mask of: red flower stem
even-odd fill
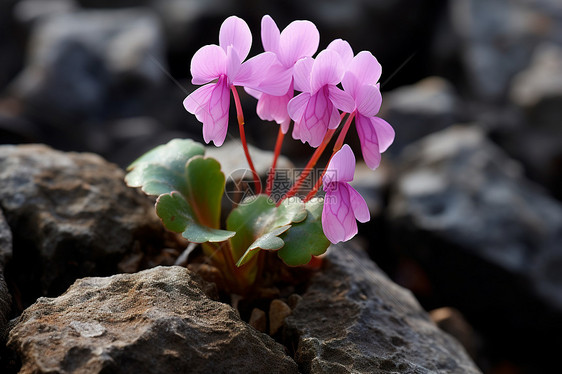
[[[240,137],[243,147],[246,158],[249,166],[253,175],[256,194],[261,194],[261,181],[259,175],[256,171],[248,149],[245,133],[244,126],[244,118],[239,96],[236,89],[232,84],[231,89],[234,98],[237,114],[237,121],[238,119]]]
[[[332,156],[338,151],[342,148],[344,141],[356,112],[354,110],[348,117],[344,126],[338,137],[334,146]]]
[[[343,145],[346,136],[356,112],[354,111],[349,115],[343,128],[338,137],[334,146],[332,154],[330,159],[331,160],[335,153],[341,149]],[[327,170],[327,165],[328,167],[330,161],[328,161],[321,175],[316,182],[314,187],[307,195],[303,201],[306,202],[313,198],[319,189],[322,183],[323,177]]]
[[[281,125],[279,129],[275,147],[273,160],[272,165],[270,169],[266,185],[266,189],[265,193],[269,196],[271,195],[274,179],[276,166],[278,158],[280,154],[285,134],[283,133]]]
[[[301,174],[296,182],[286,194],[281,198],[277,204],[278,207],[282,201],[295,195],[306,178],[310,173],[312,169],[316,164],[325,149],[326,148],[335,132],[335,129],[331,129],[327,131],[327,132],[320,146],[316,149],[308,163],[306,165]]]

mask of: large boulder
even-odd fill
[[[402,168],[395,183],[391,188],[389,220],[392,230],[392,246],[421,265],[431,283],[431,288],[439,302],[458,307],[473,325],[488,337],[490,346],[518,362],[531,362],[549,365],[548,352],[554,353],[553,345],[542,337],[562,333],[562,292],[559,266],[562,261],[562,206],[538,187],[524,178],[521,166],[490,141],[479,127],[455,127],[430,136],[411,146],[404,154]],[[513,339],[513,331],[517,331],[517,339]]]
[[[41,298],[24,312],[10,334],[9,345],[19,353],[22,363],[21,374],[30,373],[74,372],[87,373],[281,373],[298,373],[296,364],[284,351],[283,347],[268,336],[259,332],[241,320],[232,307],[205,297],[199,277],[181,267],[158,267],[134,274],[118,275],[106,278],[87,278],[79,280],[61,296],[55,299]]]
[[[119,261],[134,250],[142,252],[149,247],[161,248],[164,229],[154,212],[153,203],[140,192],[127,187],[123,181],[124,172],[116,166],[93,154],[81,153],[63,153],[42,145],[25,145],[21,146],[0,146],[0,205],[13,234],[14,252],[12,261],[8,263],[7,274],[18,287],[25,304],[32,303],[39,295],[58,295],[78,278],[90,275],[107,275],[116,273]]]
[[[439,329],[420,306],[410,292],[392,282],[367,256],[364,251],[350,245],[339,245],[330,247],[323,269],[312,278],[307,291],[286,321],[286,344],[295,348],[295,359],[302,373],[442,373],[475,374],[480,372],[457,341]]]

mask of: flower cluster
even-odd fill
[[[312,159],[314,165],[336,131],[340,130],[331,159],[323,174],[323,186],[326,196],[322,217],[323,230],[327,238],[334,243],[351,239],[357,232],[356,219],[363,223],[370,219],[365,200],[347,183],[353,179],[355,160],[351,147],[343,144],[353,118],[359,137],[363,159],[372,170],[380,166],[381,154],[393,143],[394,131],[389,124],[377,116],[382,102],[379,81],[382,67],[370,52],[362,51],[355,55],[349,43],[340,39],[334,40],[314,57],[319,47],[320,35],[315,25],[308,21],[294,21],[281,32],[271,17],[265,15],[261,24],[261,36],[264,52],[246,61],[252,42],[252,36],[248,26],[243,20],[235,16],[228,17],[221,26],[218,45],[206,45],[196,52],[191,62],[192,84],[202,85],[184,100],[184,108],[203,123],[203,136],[206,143],[213,142],[217,146],[222,145],[227,134],[231,91],[238,100],[236,87],[243,87],[246,92],[258,99],[256,111],[260,118],[280,124],[280,140],[288,131],[293,120],[292,137],[317,149]],[[243,132],[243,116],[239,113],[241,137],[246,148]],[[248,152],[246,152],[249,164],[253,168]],[[346,116],[348,120],[340,126]]]

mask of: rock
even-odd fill
[[[258,331],[264,333],[266,332],[267,320],[266,314],[263,310],[256,308],[254,308],[251,313],[250,318],[248,324],[254,328]]]
[[[52,141],[65,144],[74,142],[74,149],[81,148],[94,149],[103,139],[103,133],[95,124],[112,119],[143,115],[160,92],[165,76],[164,42],[159,21],[151,11],[136,8],[123,10],[93,10],[56,14],[45,18],[32,29],[26,66],[13,83],[12,94],[22,99],[25,105],[25,115],[35,123],[41,124],[56,133],[51,135]],[[73,134],[65,133],[65,126],[72,126]],[[68,137],[59,140],[55,135]],[[97,132],[87,126],[97,128]],[[92,134],[98,136],[84,136]]]
[[[437,328],[409,292],[390,281],[387,277],[361,250],[349,245],[330,246],[323,270],[314,275],[307,291],[291,315],[286,320],[287,345],[296,347],[295,359],[303,373],[479,373],[458,342]]]
[[[25,304],[33,302],[39,295],[59,295],[76,279],[84,276],[115,274],[119,261],[137,246],[143,251],[150,247],[161,248],[163,239],[163,227],[154,212],[153,202],[138,191],[125,186],[123,170],[93,154],[79,153],[65,153],[40,145],[24,145],[20,146],[0,146],[0,204],[13,233],[14,249],[13,260],[8,264],[7,274],[19,289]]]
[[[515,131],[509,130],[501,135],[501,145],[514,157],[523,162],[531,178],[546,186],[557,198],[562,199],[562,128],[560,124],[560,108],[562,104],[562,47],[555,44],[543,44],[538,47],[533,57],[530,67],[516,76],[511,87],[511,98],[514,103],[523,109],[525,116],[525,124]]]
[[[548,363],[549,352],[556,356],[551,343],[540,338],[562,332],[562,281],[558,267],[562,260],[562,205],[551,198],[535,185],[525,179],[519,164],[509,158],[475,126],[454,127],[430,136],[411,146],[405,153],[402,162],[403,166],[391,191],[389,209],[389,224],[392,230],[391,246],[418,262],[429,278],[435,297],[441,302],[458,308],[474,327],[488,336],[493,347],[520,361]],[[516,329],[518,338],[512,338]]]
[[[562,29],[562,25],[553,12],[543,6],[537,1],[515,0],[463,0],[450,2],[450,15],[455,32],[459,39],[456,47],[460,55],[466,75],[466,80],[473,93],[482,101],[501,101],[505,99],[510,82],[514,75],[526,67],[537,43],[541,40],[555,40]]]
[[[392,125],[396,134],[394,142],[385,154],[398,155],[405,146],[424,136],[447,127],[457,122],[459,118],[459,103],[454,87],[446,80],[439,77],[428,77],[413,85],[400,87],[389,92],[384,95],[380,116]]]
[[[285,323],[285,319],[290,315],[292,311],[290,307],[286,303],[279,299],[275,299],[270,303],[269,312],[270,335],[274,336]]]
[[[86,278],[76,281],[62,296],[53,299],[41,298],[23,313],[18,323],[10,332],[8,345],[17,351],[22,361],[21,374],[31,373],[66,372],[95,373],[107,372],[118,373],[250,373],[299,373],[293,360],[284,353],[283,347],[266,335],[258,332],[240,319],[234,309],[225,304],[208,299],[200,287],[201,279],[183,267],[159,267],[133,274],[116,275],[108,278]]]
[[[429,314],[433,322],[442,330],[456,338],[463,346],[471,357],[476,360],[480,344],[480,341],[473,329],[463,316],[457,309],[449,307],[444,307],[432,310]]]
[[[302,299],[302,296],[298,294],[291,294],[288,298],[288,303],[287,303],[291,309],[295,309],[298,304]]]
[[[3,341],[4,330],[9,319],[11,308],[11,297],[4,278],[4,270],[6,263],[12,256],[12,234],[0,208],[0,341]]]

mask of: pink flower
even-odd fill
[[[213,141],[216,146],[222,145],[227,133],[230,102],[230,90],[232,86],[258,87],[263,79],[263,72],[269,68],[276,58],[273,53],[265,52],[242,63],[249,53],[252,41],[251,33],[246,23],[234,15],[225,20],[221,26],[219,34],[219,45],[207,45],[198,50],[192,58],[191,65],[192,83],[197,85],[206,84],[193,92],[184,100],[183,104],[186,110],[195,115],[198,120],[203,123],[203,136],[206,143]]]
[[[347,241],[357,234],[358,230],[356,220],[360,222],[367,222],[370,218],[370,214],[366,203],[362,196],[353,188],[347,183],[353,180],[355,168],[355,157],[350,147],[346,143],[332,158],[327,167],[326,172],[323,178],[323,188],[326,193],[324,199],[324,203],[322,215],[322,224],[324,233],[329,240],[335,244],[341,241]]]
[[[317,51],[320,36],[316,27],[311,21],[292,21],[281,33],[271,16],[267,15],[262,18],[261,31],[262,43],[265,51],[272,52],[277,56],[277,60],[266,74],[266,78],[257,90],[246,89],[247,92],[258,99],[257,110],[258,116],[264,120],[274,121],[281,125],[283,133],[287,133],[289,127],[290,119],[287,109],[287,105],[294,95],[293,80],[293,69],[296,62],[303,57],[310,57]],[[276,91],[282,91],[279,95]]]
[[[345,67],[339,54],[332,50],[324,50],[314,59],[307,57],[299,60],[295,65],[293,75],[296,89],[303,92],[289,101],[288,108],[288,113],[295,122],[293,133],[293,138],[309,143],[312,147],[319,147],[328,129],[336,129],[340,121],[340,115],[337,109],[347,112],[353,111],[355,106],[353,99],[349,94],[336,87],[341,81],[345,72]]]
[[[392,143],[395,135],[393,128],[384,120],[376,116],[381,108],[382,100],[378,80],[380,79],[382,68],[375,57],[369,51],[362,51],[353,58],[353,51],[347,42],[338,40],[331,43],[326,49],[336,50],[342,59],[348,61],[347,70],[342,81],[342,87],[354,98],[356,109],[356,115],[355,119],[356,127],[360,140],[363,157],[366,163],[371,169],[375,169],[380,165],[381,155]]]

